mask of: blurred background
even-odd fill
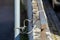
[[[0,40],[14,40],[14,0],[0,0]]]

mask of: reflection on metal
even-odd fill
[[[21,27],[20,26],[20,0],[15,0],[15,32],[14,40],[20,40],[20,34],[19,36],[20,32],[20,29],[16,29],[17,28]]]
[[[29,21],[29,23],[28,23],[28,30],[29,32],[25,34],[28,34],[29,40],[53,40],[54,39],[54,40],[57,40],[57,38],[56,35],[53,35],[54,36],[54,38],[51,37],[52,36],[52,34],[51,34],[48,26],[47,18],[44,10],[44,7],[43,7],[43,1],[42,0],[27,0],[27,13],[28,13],[28,19],[24,20],[24,27],[20,27],[20,1],[19,0],[15,0],[15,40],[20,40],[20,37],[19,35],[21,32],[20,32],[20,29],[24,30],[26,26],[25,26],[25,21]],[[60,33],[60,31],[59,31],[59,27],[58,28],[59,24],[56,24],[57,22],[59,23],[57,20],[58,19],[54,20],[54,18],[56,18],[56,16],[53,11],[51,10],[51,8],[48,8],[49,10],[46,10],[49,11],[51,14],[50,14],[52,16],[52,19],[54,20],[54,22],[56,25],[57,26],[57,29],[59,34]],[[52,16],[52,11],[55,16]],[[16,3],[16,2],[18,2]],[[43,38],[43,37],[45,37]],[[48,14],[49,15],[49,14]],[[55,39],[54,38],[55,38]]]
[[[36,29],[35,27],[33,31],[30,35],[29,33],[29,40],[41,40],[39,39],[44,40],[50,39],[51,40],[50,36],[52,35],[49,34],[48,39],[46,35],[48,35],[47,33],[50,33],[50,31],[48,27],[47,19],[43,6],[42,0],[31,0],[33,1],[29,0],[28,1],[28,19],[33,19],[33,24],[37,19],[37,23],[35,23],[35,25],[29,23],[28,27],[30,31],[32,29],[32,25],[34,28],[36,25]],[[49,30],[48,32],[46,31]],[[38,30],[40,31],[37,31]],[[41,31],[42,30],[44,31]],[[33,34],[32,35],[32,33],[33,33]],[[44,37],[44,38],[43,39],[43,37]]]
[[[38,9],[38,5],[37,0],[32,0],[33,14],[32,13],[33,17],[33,25],[34,23],[33,27],[35,27],[33,30],[33,40],[40,40],[40,31],[41,33],[40,24],[39,13]],[[35,20],[36,22],[34,25]]]
[[[38,2],[38,8],[40,12],[39,13],[40,17],[39,15],[40,19],[41,27],[41,32],[40,36],[41,40],[52,40],[50,31],[48,25],[47,18],[46,14],[44,10],[43,1],[41,0],[37,0]],[[47,32],[47,30],[48,30],[48,31]],[[44,38],[43,39],[43,37],[44,37]]]
[[[48,28],[47,17],[46,17],[46,14],[45,15],[44,8],[43,8],[43,3],[42,3],[42,0],[32,0],[32,1],[31,0],[28,0],[28,19],[33,19],[33,23],[37,20],[37,23],[35,23],[35,25],[31,24],[29,22],[28,29],[29,29],[29,32],[32,29],[32,27],[35,27],[36,26],[36,28],[34,28],[33,32],[31,34],[29,34],[29,40],[40,40],[41,39],[41,40],[48,40],[46,39],[47,37],[46,35],[47,35],[46,30],[49,30],[49,28]],[[48,36],[49,39],[50,35]],[[41,31],[43,29],[43,31]],[[39,31],[36,31],[39,30]],[[38,19],[38,20],[37,19]],[[49,31],[50,32],[50,31]],[[43,38],[44,37],[44,38]],[[50,39],[51,39],[51,38]]]

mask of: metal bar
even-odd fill
[[[32,0],[27,0],[27,7],[28,19],[32,19]],[[32,30],[33,26],[32,28],[32,23],[28,23],[28,31]],[[27,36],[29,36],[29,40],[33,40],[33,33],[31,33]]]
[[[16,29],[19,28],[20,28],[20,0],[15,0],[15,33],[14,40],[20,40],[20,29]]]

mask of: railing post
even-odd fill
[[[14,6],[15,10],[15,33],[14,40],[20,40],[20,30],[16,28],[19,28],[20,26],[20,0],[16,0],[14,1],[15,7]]]

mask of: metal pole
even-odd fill
[[[32,0],[27,0],[27,7],[28,15],[28,19],[32,19],[33,15],[32,17]],[[28,26],[28,31],[32,30],[33,26],[32,28],[32,23],[29,23]],[[29,40],[33,40],[33,33],[31,33],[27,36],[29,36]]]
[[[18,29],[16,29],[20,27],[20,0],[15,0],[15,33],[14,40],[20,40],[20,30]]]

